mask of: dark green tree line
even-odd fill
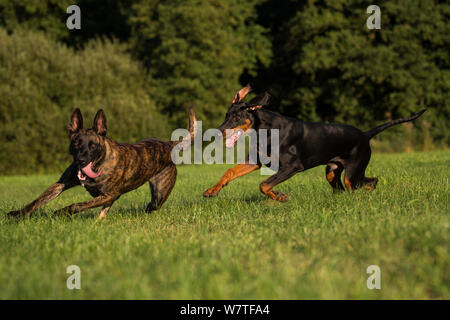
[[[124,116],[116,136],[128,140],[152,135],[167,138],[173,128],[186,126],[186,108],[193,105],[205,127],[218,126],[236,90],[255,78],[276,97],[271,108],[284,114],[306,120],[351,123],[364,130],[387,120],[408,115],[424,107],[431,108],[414,126],[400,126],[380,135],[376,140],[392,144],[391,150],[405,150],[405,138],[409,145],[448,145],[448,131],[450,103],[450,6],[449,2],[432,0],[380,1],[382,30],[368,30],[366,23],[368,2],[359,0],[171,0],[42,0],[0,0],[0,89],[4,94],[0,100],[1,146],[15,146],[20,142],[26,145],[16,152],[18,158],[33,157],[32,168],[47,168],[53,159],[39,150],[50,146],[33,145],[33,141],[45,139],[52,131],[51,144],[56,144],[57,131],[64,127],[67,115],[75,105],[88,110],[101,107]],[[66,8],[73,3],[79,5],[82,13],[82,29],[69,31],[66,27]],[[4,163],[14,148],[7,147],[2,150],[0,163]],[[56,129],[50,125],[56,121],[60,127]],[[1,165],[0,172],[5,173],[6,165]],[[38,118],[38,126],[31,121]],[[24,110],[31,110],[32,117]]]
[[[224,112],[234,96],[234,92],[239,86],[239,77],[246,70],[255,77],[258,64],[268,65],[270,58],[270,43],[264,35],[265,29],[255,22],[257,15],[255,8],[258,1],[253,0],[249,1],[233,0],[228,1],[214,0],[180,0],[176,1],[142,0],[133,5],[133,14],[129,20],[132,27],[132,37],[131,41],[134,52],[146,64],[155,84],[153,93],[161,107],[161,110],[178,124],[185,123],[185,109],[190,105],[194,105],[200,118],[209,126],[217,125],[217,120],[223,117]]]
[[[330,1],[319,1],[299,2],[293,17],[286,21],[282,27],[283,37],[270,67],[266,71],[266,81],[282,99],[280,109],[285,113],[305,119],[320,121],[332,121],[349,123],[368,128],[383,120],[406,116],[425,107],[431,108],[425,119],[431,123],[431,134],[437,141],[448,142],[450,71],[450,42],[449,31],[450,5],[444,2],[432,1],[384,1],[380,3],[382,30],[369,30],[366,26],[366,19],[370,16],[366,13],[367,1],[334,0]],[[281,77],[275,79],[269,77],[278,71]]]
[[[41,170],[60,172],[69,162],[67,125],[74,108],[80,108],[85,118],[85,127],[91,127],[95,113],[100,107],[105,110],[108,121],[108,135],[119,141],[134,142],[150,137],[170,138],[167,119],[158,113],[155,102],[149,94],[151,82],[140,63],[131,59],[118,43],[93,41],[82,50],[75,51],[46,37],[43,33],[24,31],[17,31],[10,35],[0,28],[0,173],[7,174],[34,172]]]

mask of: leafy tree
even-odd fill
[[[127,23],[129,12],[134,0],[22,0],[18,1],[4,0],[0,0],[0,25],[5,27],[10,33],[20,27],[24,29],[45,31],[48,36],[74,47],[81,47],[90,40],[97,37],[106,38],[113,38],[128,41],[130,29]],[[74,4],[79,6],[81,10],[81,30],[68,30],[66,26],[66,21],[69,15],[65,12],[69,6]]]
[[[71,114],[76,107],[80,108],[85,118],[85,126],[91,126],[96,111],[101,108],[105,110],[108,121],[108,136],[118,141],[135,142],[151,137],[170,139],[170,132],[167,128],[167,119],[157,112],[155,104],[149,94],[151,81],[140,63],[133,61],[123,46],[115,42],[94,41],[87,44],[84,50],[75,51],[49,38],[44,33],[17,30],[9,36],[5,30],[0,28],[0,136],[0,174],[11,174],[41,171],[58,172],[72,160],[68,152],[67,125]]]
[[[404,144],[404,136],[413,143],[422,143],[431,137],[439,144],[448,145],[448,132],[450,96],[450,43],[449,32],[450,4],[444,1],[424,0],[397,1],[388,0],[378,3],[381,9],[382,30],[367,30],[366,23],[368,2],[359,0],[143,0],[0,0],[0,25],[11,34],[19,30],[44,31],[45,37],[64,43],[77,51],[70,54],[78,57],[86,46],[92,50],[92,39],[118,39],[105,47],[94,41],[103,50],[111,47],[114,56],[120,46],[120,55],[126,55],[129,63],[140,68],[137,81],[160,112],[170,117],[171,125],[168,131],[175,126],[185,126],[187,106],[194,105],[206,127],[215,126],[221,121],[236,89],[253,79],[257,79],[262,89],[269,88],[276,98],[271,108],[284,114],[307,120],[352,123],[363,129],[367,129],[383,121],[407,115],[424,107],[431,107],[424,116],[414,123],[421,130],[414,130],[407,125],[389,130],[376,139]],[[66,8],[73,3],[79,5],[82,12],[82,29],[70,31],[66,28]],[[109,93],[101,83],[90,83],[91,89],[100,97]],[[42,81],[49,81],[55,89],[68,83],[49,80],[43,69]],[[25,63],[21,66],[23,75],[31,72],[32,64]],[[71,100],[65,95],[59,95],[58,105]],[[60,78],[66,75],[64,68],[52,66],[60,73]],[[47,59],[52,59],[54,50],[50,49]]]
[[[62,39],[67,32],[67,30],[65,23],[66,15],[66,10],[69,5],[74,4],[69,0],[47,0],[43,1],[27,0],[14,1],[8,0],[0,0],[0,25],[4,27],[10,32],[20,27],[24,29],[39,30],[45,31],[52,35],[57,39]]]
[[[450,4],[444,2],[415,0],[406,2],[384,1],[380,4],[382,30],[369,30],[366,26],[366,20],[369,16],[366,12],[367,2],[356,0],[332,0],[316,1],[298,2],[295,16],[289,20],[281,30],[287,32],[281,53],[275,55],[269,72],[275,74],[275,68],[280,67],[280,71],[288,76],[283,79],[276,78],[272,84],[283,99],[280,109],[287,113],[304,119],[332,121],[351,123],[367,129],[371,126],[383,120],[405,116],[424,107],[432,108],[423,118],[430,122],[432,135],[439,141],[448,143],[448,125],[450,105],[449,95],[450,89],[450,43],[449,32]]]
[[[254,0],[249,1],[233,0],[228,1],[214,0],[176,0],[168,2],[157,0],[144,0],[133,5],[134,13],[129,20],[133,31],[132,45],[139,58],[144,61],[154,81],[152,94],[156,99],[162,111],[169,115],[177,125],[185,125],[185,108],[194,104],[199,117],[208,126],[216,126],[224,114],[239,86],[239,77],[245,70],[255,76],[258,63],[268,65],[270,57],[270,43],[264,35],[265,30],[255,22],[256,13],[255,6],[258,2]]]

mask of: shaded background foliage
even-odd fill
[[[256,79],[276,97],[270,108],[290,116],[305,120],[351,123],[364,130],[387,120],[408,115],[424,107],[430,108],[423,118],[412,124],[397,127],[378,136],[374,143],[375,150],[398,151],[447,147],[450,103],[450,3],[435,0],[380,1],[382,30],[368,30],[366,25],[368,1],[352,0],[292,1],[276,0],[115,0],[0,0],[0,166],[0,174],[27,173],[37,171],[56,171],[69,162],[65,129],[71,110],[80,106],[89,124],[96,109],[105,108],[109,122],[109,135],[114,139],[132,142],[152,136],[168,139],[173,128],[186,126],[186,109],[193,104],[205,127],[216,127],[221,121],[235,91],[252,79]],[[77,3],[81,9],[82,29],[69,31],[66,27],[66,7]]]
[[[0,30],[0,142],[0,172],[9,174],[40,170],[45,171],[55,171],[60,169],[70,161],[68,153],[67,125],[71,114],[76,107],[81,107],[86,127],[91,125],[96,111],[101,108],[105,109],[108,122],[108,134],[120,141],[138,141],[149,136],[169,137],[168,120],[158,112],[155,103],[149,94],[151,82],[140,62],[131,59],[119,43],[107,41],[91,41],[83,49],[77,52],[64,45],[47,38],[45,34],[19,30],[8,36],[4,30]]]

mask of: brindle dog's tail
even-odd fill
[[[185,138],[180,138],[180,140],[170,141],[173,147],[179,145],[178,148],[183,149],[183,150],[192,144],[194,140],[194,138],[197,133],[197,129],[195,125],[196,120],[197,121],[193,106],[192,108],[191,106],[188,111],[189,121],[189,126],[188,128],[189,134],[184,137]]]

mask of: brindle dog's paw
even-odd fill
[[[156,210],[158,210],[158,208],[156,204],[154,203],[149,203],[145,210],[146,213],[150,213]]]
[[[11,211],[7,213],[7,216],[10,217],[18,217],[16,216],[20,215],[20,211]]]
[[[70,212],[68,208],[61,208],[63,209],[59,209],[53,212],[53,216],[56,217],[61,217],[70,216]]]
[[[7,217],[18,220],[24,218],[24,213],[23,215],[22,211],[18,210],[13,210],[15,211],[11,211],[7,213]]]
[[[276,197],[275,200],[277,201],[284,202],[288,201],[288,195],[285,194],[285,193],[277,191],[273,191],[273,193],[274,193]]]

